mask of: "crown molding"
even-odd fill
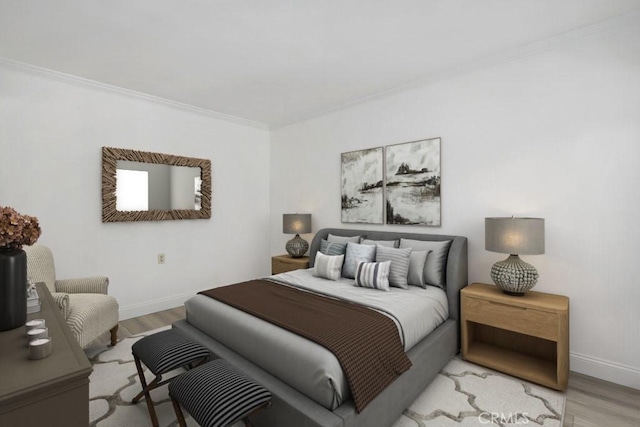
[[[116,94],[146,101],[180,110],[198,114],[221,120],[264,130],[269,130],[269,125],[263,123],[226,114],[207,109],[136,91],[69,74],[37,66],[0,56],[0,66],[17,69],[40,76],[63,82]]]
[[[519,60],[570,45],[591,37],[607,33],[621,26],[640,20],[640,9],[619,16],[564,32],[556,36],[523,45],[476,60],[463,63],[426,75],[416,80],[385,90],[346,101],[337,105],[301,114],[289,120],[270,124],[270,129],[273,130],[349,108],[357,105],[364,104],[411,90],[494,67],[502,64]]]

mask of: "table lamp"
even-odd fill
[[[283,214],[283,234],[295,234],[295,237],[286,243],[286,251],[294,258],[303,257],[309,248],[308,242],[301,238],[299,234],[311,233],[311,214],[297,214]]]
[[[505,294],[517,296],[522,296],[537,283],[538,273],[535,267],[521,260],[519,255],[533,255],[544,254],[545,250],[544,225],[544,218],[530,218],[500,217],[498,218],[485,218],[485,249],[493,252],[509,254],[509,257],[502,261],[496,262],[491,268],[491,277],[498,288],[502,289]]]

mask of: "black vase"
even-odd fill
[[[27,271],[27,259],[26,254],[23,250],[0,248],[0,331],[4,331],[14,329],[25,324],[27,315],[26,311]]]

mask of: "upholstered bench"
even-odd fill
[[[271,393],[265,388],[257,383],[224,359],[217,359],[185,373],[174,379],[169,385],[169,391],[180,427],[185,427],[186,423],[180,406],[181,404],[201,427],[227,427],[243,419],[246,427],[251,425],[248,416],[270,405],[271,399]]]
[[[179,329],[169,329],[143,338],[133,344],[132,351],[142,387],[142,391],[131,401],[136,404],[144,394],[153,427],[158,427],[158,420],[150,394],[151,390],[173,380],[176,376],[162,381],[162,375],[179,368],[184,367],[188,369],[193,368],[209,360],[210,353],[208,349],[196,342]],[[148,385],[145,378],[142,363],[156,376]]]

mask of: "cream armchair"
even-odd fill
[[[86,348],[90,343],[103,334],[110,330],[110,341],[112,346],[116,345],[119,316],[119,307],[115,298],[107,295],[108,277],[94,277],[78,279],[56,280],[53,256],[49,248],[41,245],[35,245],[30,247],[24,247],[27,257],[27,265],[28,275],[33,282],[44,282],[61,310],[68,325],[82,348]]]

